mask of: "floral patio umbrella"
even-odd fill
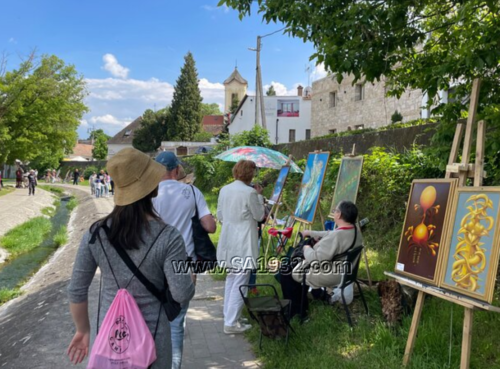
[[[240,146],[226,151],[214,157],[224,161],[237,162],[242,159],[254,161],[259,168],[270,168],[279,170],[283,166],[289,161],[289,158],[280,152],[266,148],[253,146]],[[296,173],[302,173],[302,170],[294,163],[290,161],[290,171]]]

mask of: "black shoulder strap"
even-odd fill
[[[146,288],[146,289],[160,301],[163,302],[165,301],[165,294],[160,291],[153,283],[149,281],[131,259],[127,252],[121,247],[119,246],[114,248],[121,258],[130,270],[134,275]],[[166,227],[166,225],[158,234],[156,238],[148,250],[147,255],[152,248]],[[107,231],[107,226],[103,226],[103,230]],[[166,278],[165,281],[166,284]]]
[[[192,185],[188,185],[190,186],[193,193],[193,196],[195,204],[195,213],[196,219],[199,219],[199,214],[197,206],[196,193],[195,195],[194,187]]]

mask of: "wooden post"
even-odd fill
[[[468,165],[470,160],[470,154],[472,142],[472,131],[476,116],[477,108],[479,98],[480,80],[476,78],[473,82],[472,92],[470,100],[469,112],[465,132],[464,144],[463,147],[461,165]],[[462,171],[459,175],[459,186],[464,186],[468,175],[467,171]]]
[[[464,128],[463,124],[459,123],[458,122],[456,129],[452,146],[450,153],[448,164],[448,165],[452,165],[457,162],[458,155],[459,145],[463,137],[464,132]],[[451,178],[451,172],[447,171],[445,175],[445,178]]]
[[[484,151],[485,129],[485,125],[484,121],[479,121],[477,129],[476,152],[475,166],[474,177],[474,186],[478,187],[482,186],[483,180],[484,170],[483,172],[484,164]]]
[[[372,280],[371,276],[370,267],[369,266],[367,254],[366,247],[363,248],[363,253],[366,270],[367,274],[368,282],[370,289],[373,285],[372,284]]]
[[[461,360],[460,369],[468,369],[470,364],[470,358],[471,344],[473,321],[473,310],[470,308],[464,308],[464,315],[463,332],[462,343]]]
[[[415,308],[410,329],[404,356],[403,361],[403,365],[406,366],[408,365],[414,348],[419,323],[424,302],[424,298],[425,294],[423,291],[419,291]]]

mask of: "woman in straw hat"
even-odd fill
[[[71,313],[76,327],[76,332],[67,351],[72,363],[81,363],[88,353],[90,337],[90,325],[88,313],[88,290],[98,266],[101,270],[102,282],[101,304],[98,317],[100,325],[118,290],[117,283],[134,297],[151,332],[155,332],[160,303],[133,274],[124,263],[114,248],[122,247],[148,280],[161,289],[166,278],[172,297],[179,303],[186,303],[194,296],[194,286],[188,273],[178,273],[173,267],[186,259],[184,242],[180,233],[173,226],[165,225],[154,211],[152,200],[157,194],[159,182],[165,173],[166,168],[136,149],[128,148],[122,150],[109,160],[107,168],[115,183],[114,209],[110,214],[92,225],[89,232],[84,235],[75,261],[72,278],[68,289]],[[171,352],[170,327],[166,314],[160,314],[155,341],[157,359],[151,367],[155,369],[171,368]],[[98,232],[103,244],[102,248],[98,238],[92,236]],[[100,226],[108,225],[109,230],[105,232]],[[112,266],[108,264],[103,248]]]

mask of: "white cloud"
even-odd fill
[[[99,116],[94,116],[90,118],[90,122],[95,123],[93,124],[100,123],[107,125],[113,125],[122,126],[127,123],[126,122],[118,119],[112,115],[110,114],[105,114],[107,115]]]
[[[314,81],[325,77],[329,74],[326,70],[324,64],[325,63],[321,63],[317,65],[316,65],[314,69],[311,74],[311,78],[313,82]]]
[[[299,83],[295,83],[291,89],[287,89],[287,87],[283,84],[279,82],[272,81],[270,84],[267,84],[263,86],[264,95],[272,84],[272,86],[273,86],[277,96],[296,96],[297,94],[297,87],[300,85],[305,86]]]
[[[90,109],[90,113],[86,114],[81,122],[80,137],[86,137],[86,127],[93,123],[96,129],[101,128],[109,135],[113,135],[143,113],[147,109],[161,109],[169,105],[173,97],[174,86],[168,82],[153,78],[146,80],[111,78],[103,79],[85,79],[89,93],[86,102]],[[223,83],[212,82],[205,78],[201,78],[199,84],[204,103],[217,103],[223,109],[225,96]]]
[[[103,69],[109,72],[115,77],[123,78],[125,79],[127,78],[130,71],[129,69],[119,64],[116,58],[113,54],[108,54],[103,55],[103,60],[105,64],[104,63]]]
[[[227,14],[229,11],[230,10],[227,5],[224,4],[223,6],[219,7],[220,6],[203,5],[202,8],[203,9],[210,12],[215,11],[221,10],[225,13]]]
[[[8,41],[10,43],[17,44],[17,40],[15,38],[11,37]]]

